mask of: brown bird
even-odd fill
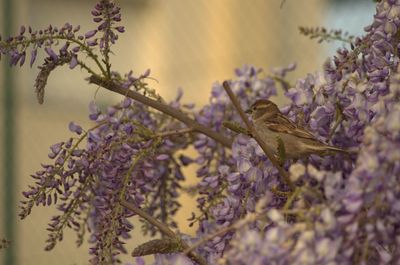
[[[260,136],[264,141],[268,147],[270,152],[277,155],[278,149],[278,138],[280,138],[283,143],[285,150],[285,157],[289,159],[294,159],[305,158],[312,154],[316,154],[320,156],[333,154],[338,152],[348,154],[348,151],[343,149],[325,144],[318,140],[311,133],[301,126],[288,119],[279,109],[276,104],[268,100],[262,99],[256,101],[245,113],[251,114],[255,129]]]

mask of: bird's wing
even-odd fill
[[[269,119],[265,123],[268,129],[269,129],[273,131],[281,133],[285,133],[297,136],[301,138],[311,139],[315,140],[315,137],[309,132],[305,129],[291,121],[287,117],[282,114],[278,114],[273,117]]]

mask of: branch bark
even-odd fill
[[[147,213],[143,210],[128,202],[124,200],[120,200],[120,204],[129,210],[135,213],[144,219],[152,225],[158,228],[160,231],[162,233],[168,237],[172,238],[176,238],[178,237],[169,227],[164,224],[160,222],[152,216]],[[206,260],[201,256],[195,253],[193,249],[185,242],[182,240],[180,240],[185,251],[183,254],[184,254],[197,263],[201,265],[206,265],[208,264]]]
[[[96,75],[89,76],[89,82],[100,86],[114,92],[133,99],[141,103],[158,110],[172,117],[173,117],[187,125],[189,127],[196,131],[204,134],[228,148],[231,148],[232,140],[219,133],[218,133],[207,127],[197,122],[179,110],[158,101],[149,98],[137,92],[132,90],[128,90],[120,85],[114,82],[106,80]]]

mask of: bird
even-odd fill
[[[272,154],[278,157],[278,149],[280,145],[280,141],[283,143],[286,159],[296,159],[306,158],[311,155],[314,154],[321,156],[330,155],[337,153],[350,154],[347,150],[329,145],[325,144],[317,139],[315,136],[306,129],[292,121],[281,112],[276,104],[269,100],[265,99],[259,99],[253,103],[249,109],[245,111],[247,114],[251,114],[255,130],[257,133],[263,140]]]

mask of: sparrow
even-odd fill
[[[341,153],[348,154],[348,151],[343,149],[325,144],[320,141],[312,134],[307,130],[301,126],[295,123],[282,114],[277,105],[270,101],[265,99],[261,99],[252,104],[250,108],[244,112],[251,114],[255,130],[264,141],[269,149],[269,151],[275,155],[279,154],[278,153],[279,138],[284,145],[285,153],[285,158],[290,159],[296,159],[305,158],[312,154],[315,154],[320,156],[329,155],[337,153]]]

